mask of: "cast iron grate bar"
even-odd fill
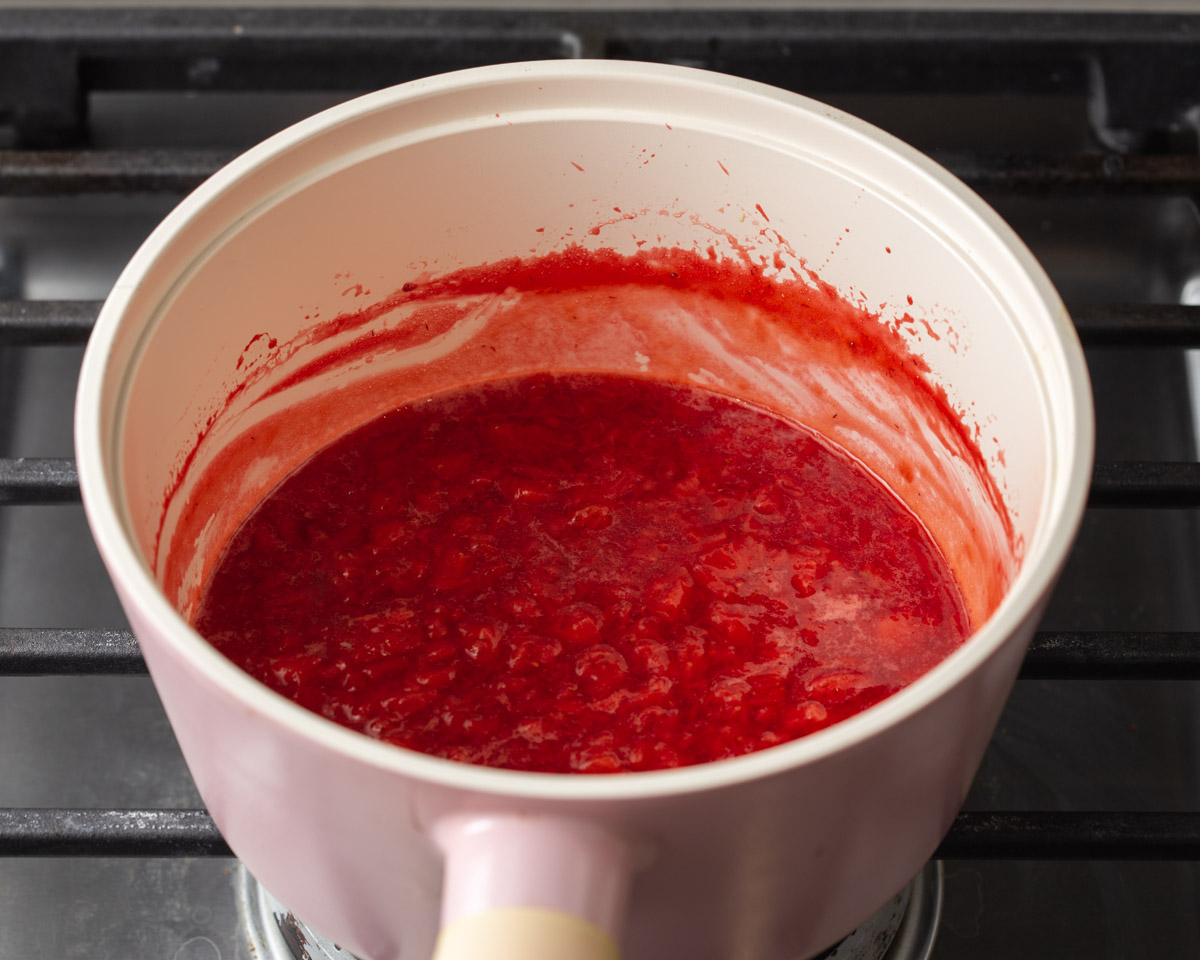
[[[0,300],[0,346],[23,346],[85,343],[90,334],[103,301],[79,300]]]
[[[128,149],[124,150],[0,150],[0,195],[28,197],[69,196],[88,194],[184,194],[191,191],[236,155],[233,151],[193,149]]]
[[[932,157],[979,192],[991,194],[1053,195],[1057,197],[1080,195],[1190,195],[1200,192],[1200,156],[1193,154],[1116,154],[1042,155],[931,150]]]
[[[1175,508],[1200,506],[1200,463],[1182,462],[1113,461],[1095,463],[1088,506],[1095,507],[1130,507]],[[0,504],[39,504],[69,502],[79,499],[75,463],[69,458],[30,458],[0,459]]]
[[[1034,634],[1020,672],[1021,679],[1200,679],[1200,632],[1045,631]]]
[[[1094,464],[1088,503],[1089,507],[1132,507],[1179,508],[1200,506],[1200,462],[1102,461]]]
[[[1040,632],[1034,636],[1021,671],[1023,679],[1200,679],[1200,632]],[[83,675],[143,675],[147,671],[132,633],[128,630],[0,627],[0,676]]]
[[[1070,312],[1078,333],[1085,346],[1130,348],[1141,347],[1200,347],[1200,306],[1172,304],[1100,303],[1072,305]],[[20,346],[85,343],[90,333],[103,301],[47,300],[0,300],[0,345]]]
[[[1110,860],[1200,861],[1200,813],[1018,812],[960,812],[934,856],[940,859]],[[0,809],[0,857],[228,857],[233,855],[206,810],[172,810],[24,809]]]
[[[12,627],[0,629],[0,676],[99,675],[144,675],[148,672],[135,638],[129,630],[85,628],[34,628]]]
[[[47,504],[78,501],[80,497],[77,472],[75,462],[68,458],[0,458],[0,505]]]
[[[233,855],[206,810],[184,809],[129,810],[30,808],[0,809],[0,856],[81,857],[229,857]]]
[[[1081,342],[1088,347],[1141,348],[1184,347],[1200,347],[1200,306],[1176,304],[1097,303],[1070,305],[1069,310]]]
[[[1192,154],[1135,155],[1093,154],[1051,156],[934,151],[931,156],[977,190],[987,194],[1056,195],[1192,195],[1200,193],[1200,156]],[[169,149],[80,150],[0,150],[0,196],[71,196],[83,194],[187,194],[236,154],[231,151],[175,148]]]
[[[1180,861],[1200,860],[1200,813],[1120,812],[1040,812],[962,812],[955,819],[953,826],[933,856],[938,859],[1102,860],[1147,860]]]

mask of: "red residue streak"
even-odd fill
[[[766,215],[761,205],[756,203],[755,208],[763,217],[767,222],[770,222],[770,218]]]
[[[584,172],[584,168],[576,162],[571,161],[571,165],[581,172]]]
[[[729,171],[721,161],[717,161],[719,166],[725,175],[729,176]]]
[[[489,294],[544,295],[554,300],[574,291],[602,290],[655,291],[655,296],[675,290],[682,296],[748,306],[770,322],[764,329],[764,346],[782,335],[801,338],[830,362],[878,370],[910,409],[925,410],[968,471],[979,476],[983,491],[995,509],[1010,547],[1014,545],[1011,521],[970,432],[941,389],[925,379],[929,369],[923,358],[913,353],[900,333],[842,297],[801,262],[805,277],[784,281],[730,237],[736,259],[716,258],[712,249],[705,252],[657,247],[626,255],[608,249],[588,250],[575,245],[544,255],[489,262],[417,282],[409,282],[381,300],[306,328],[270,358],[250,369],[206,422],[198,426],[194,444],[182,454],[182,464],[164,492],[163,522],[213,425],[250,386],[304,349],[350,334],[350,338],[289,373],[262,394],[265,399],[320,373],[380,352],[423,344],[450,330],[463,314],[458,298]],[[254,428],[260,439],[242,438],[226,443],[191,487],[175,527],[164,569],[164,587],[172,597],[179,591],[187,559],[177,560],[195,545],[211,514],[211,508],[230,489],[228,481],[260,456],[262,437],[270,433],[282,438],[295,427],[285,410]],[[408,304],[421,308],[390,328],[373,322]],[[984,588],[982,593],[998,602],[1006,574],[997,571],[997,586]],[[160,546],[156,538],[153,561],[157,569]],[[774,259],[771,266],[778,271],[781,260]]]
[[[769,309],[785,309],[792,298],[787,289],[764,276],[760,267],[751,264],[744,248],[736,250],[743,262],[741,267],[677,249],[641,249],[629,258],[610,250],[586,251],[576,245],[544,256],[525,259],[515,257],[454,272],[421,284],[409,282],[378,303],[336,316],[307,329],[285,346],[280,362],[286,360],[301,348],[320,343],[360,329],[404,305],[458,295],[501,293],[510,289],[528,291],[577,289],[624,283],[672,286],[702,292],[720,299],[750,299]],[[389,346],[414,346],[447,331],[458,317],[447,311],[437,324],[415,328],[403,327],[379,336],[362,336],[301,366],[264,394],[265,399],[316,375]],[[166,516],[213,423],[252,385],[270,369],[261,364],[233,388],[207,423],[199,430],[166,491],[154,546],[156,564]],[[837,297],[831,288],[826,288],[826,297]]]
[[[624,213],[617,217],[607,219],[596,224],[591,227],[588,232],[591,235],[598,236],[602,228],[622,221],[633,220],[638,219],[638,214],[630,212]],[[620,212],[619,208],[613,207],[615,211]]]
[[[244,355],[256,342],[269,335],[265,333],[255,334],[242,350],[242,355]],[[272,347],[274,344],[272,341]]]

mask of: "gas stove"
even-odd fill
[[[748,76],[830,102],[881,126],[941,160],[983,194],[1024,238],[1068,302],[1087,351],[1097,401],[1097,463],[1084,527],[967,801],[933,864],[861,931],[827,955],[864,958],[1127,958],[1200,954],[1200,538],[1197,445],[1200,327],[1200,15],[772,10],[636,11],[313,9],[0,9],[0,955],[183,960],[345,957],[285,910],[234,861],[201,805],[89,536],[75,486],[69,425],[81,349],[101,299],[138,243],[182,196],[222,162],[278,128],[355,93],[454,68],[512,60],[589,56],[674,62]]]

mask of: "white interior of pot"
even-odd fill
[[[1017,564],[1000,516],[961,463],[937,449],[940,428],[907,420],[903,400],[878,383],[816,369],[765,342],[760,328],[659,317],[649,308],[621,335],[601,335],[607,320],[597,316],[586,337],[553,335],[482,358],[480,337],[505,338],[492,320],[509,302],[471,303],[447,335],[416,346],[331,366],[323,373],[279,390],[288,376],[319,355],[343,348],[364,329],[305,346],[313,326],[385,298],[408,282],[486,261],[549,252],[571,243],[626,252],[662,245],[781,260],[784,278],[803,265],[888,323],[909,315],[899,328],[960,412],[999,486],[1017,538],[1031,545],[1052,483],[1050,403],[1068,403],[1066,380],[1037,289],[974,213],[905,151],[899,159],[878,135],[785,100],[661,80],[653,91],[624,75],[610,80],[524,78],[392,101],[384,93],[342,110],[337,122],[311,120],[218,176],[213,192],[194,202],[141,281],[128,310],[146,315],[145,336],[127,335],[117,348],[137,358],[125,399],[119,461],[132,536],[173,602],[187,612],[207,562],[256,501],[283,475],[345,430],[417,394],[532,367],[591,368],[701,380],[783,410],[828,433],[893,486],[927,524],[968,589],[1001,571],[1006,582]],[[371,321],[381,332],[421,321],[405,307]],[[997,599],[981,586],[967,603],[978,620]],[[218,455],[240,441],[243,454],[233,470]],[[729,341],[712,347],[714,323]],[[649,334],[659,350],[634,349]]]

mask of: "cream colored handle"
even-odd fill
[[[607,827],[585,819],[530,812],[453,813],[438,821],[432,831],[446,858],[442,892],[441,931],[434,960],[618,960],[620,939],[634,865],[633,848],[627,839]]]
[[[536,907],[504,907],[464,916],[441,930],[433,960],[619,960],[619,948],[610,936],[594,924],[567,913]]]

